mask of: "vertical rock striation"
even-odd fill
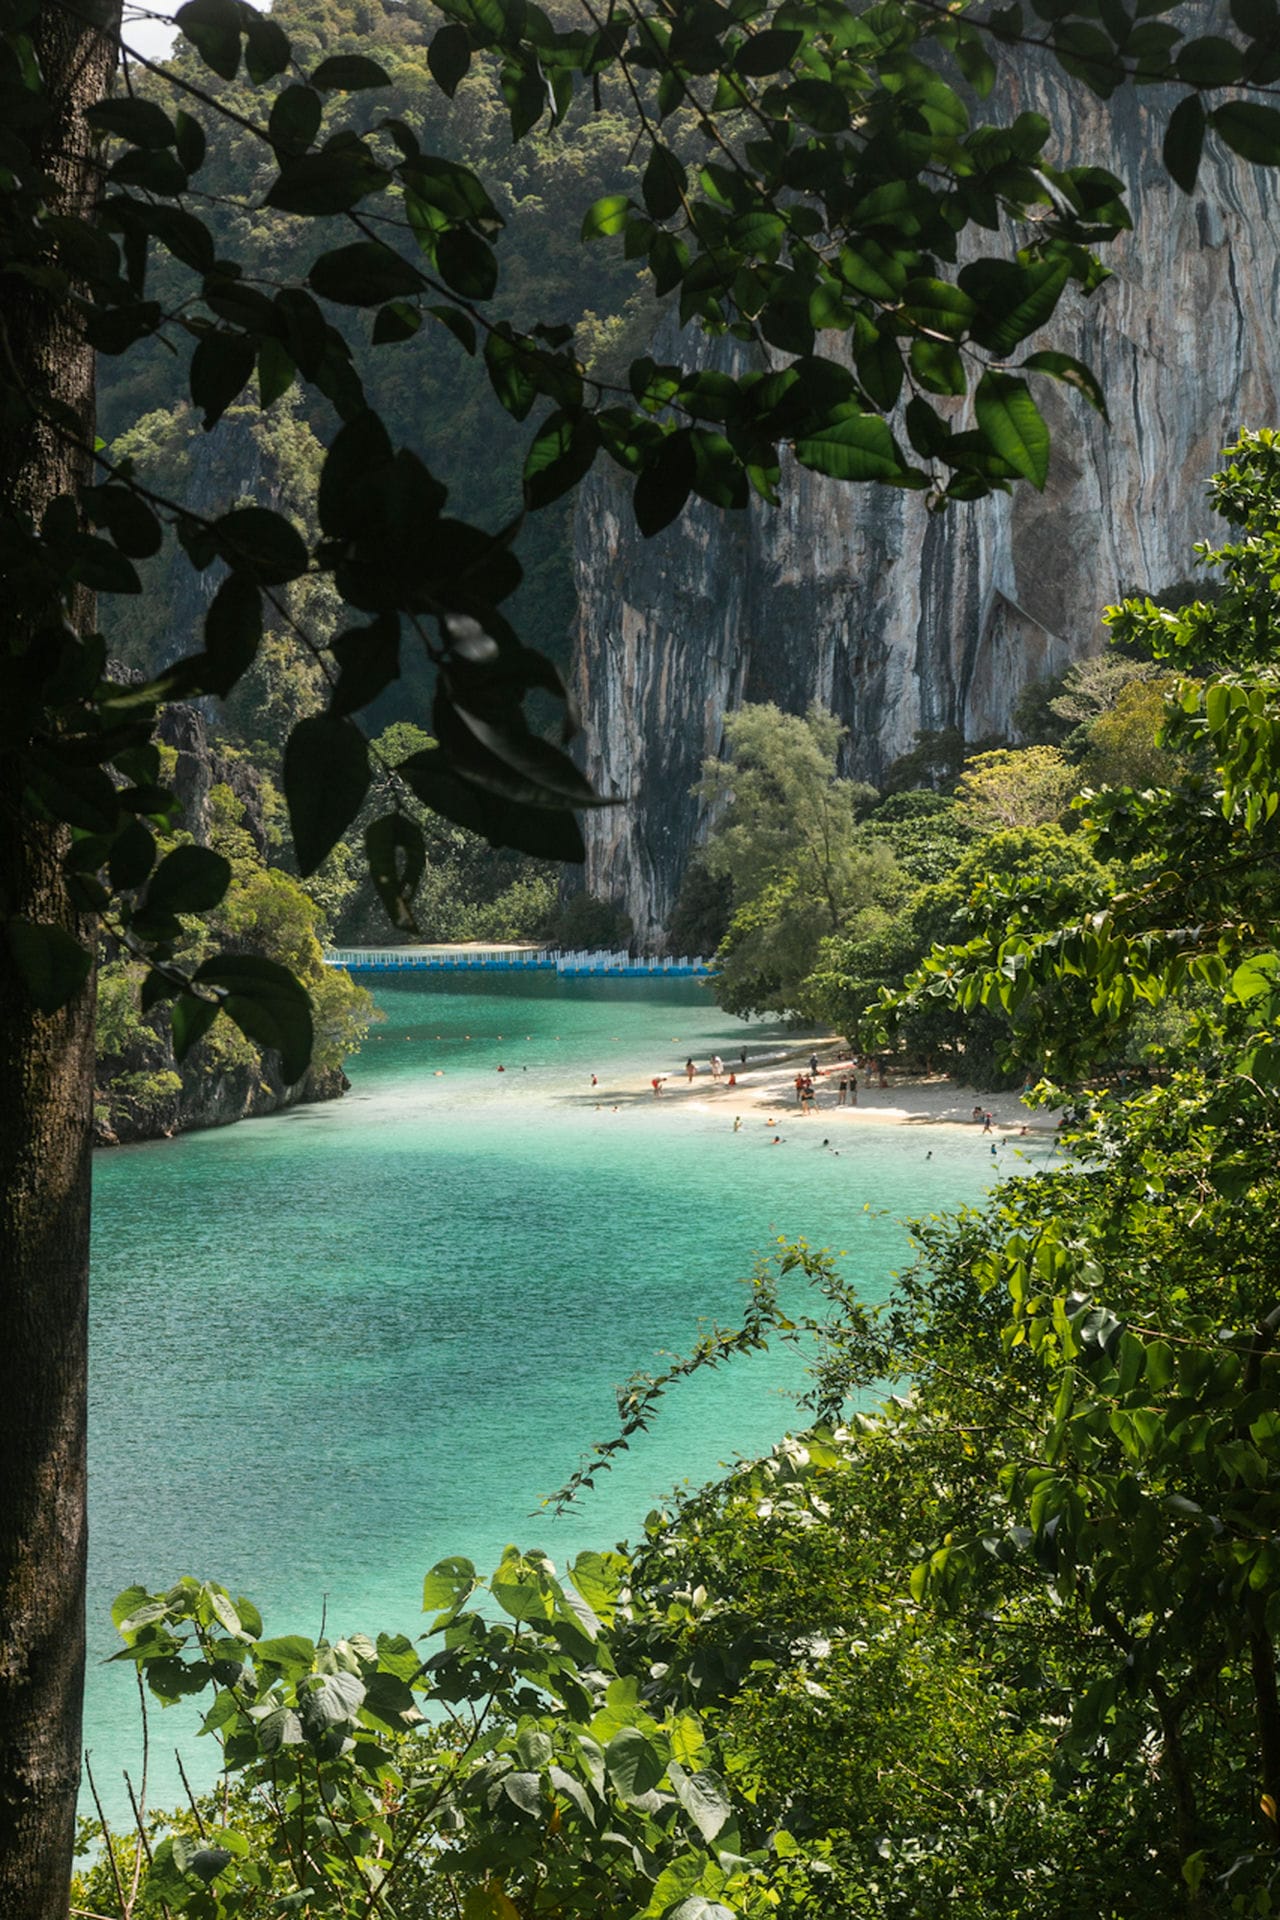
[[[1054,123],[1059,156],[1106,165],[1125,180],[1136,229],[1108,250],[1113,276],[1091,300],[1062,313],[1051,338],[1095,368],[1109,397],[1110,429],[1076,397],[1040,381],[1036,391],[1055,441],[1048,484],[930,516],[918,494],[842,486],[792,466],[781,506],[723,515],[699,503],[650,542],[636,532],[626,485],[601,466],[582,488],[574,539],[580,614],[578,678],[590,778],[627,804],[587,818],[587,886],[626,905],[642,941],[658,943],[701,821],[689,792],[704,756],[720,751],[723,715],[745,701],[771,700],[794,711],[819,698],[847,723],[846,771],[877,782],[922,730],[957,729],[967,741],[1011,735],[1022,690],[1103,645],[1099,609],[1133,587],[1158,591],[1191,575],[1191,545],[1211,532],[1203,484],[1238,427],[1276,424],[1280,380],[1280,182],[1216,149],[1190,199],[1171,183],[1158,160],[1167,103],[1127,89],[1104,105],[1055,74],[1014,69],[1002,81],[1002,110],[1039,109]]]

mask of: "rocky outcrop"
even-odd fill
[[[1048,484],[930,517],[919,495],[843,486],[792,468],[781,507],[721,515],[699,503],[647,543],[636,533],[626,485],[600,466],[581,491],[574,544],[581,618],[578,675],[587,771],[600,790],[627,803],[587,816],[587,887],[624,905],[644,942],[658,944],[701,821],[689,793],[703,758],[721,750],[723,715],[744,701],[772,700],[794,711],[819,698],[846,722],[845,771],[877,782],[923,731],[956,729],[968,742],[1015,735],[1015,711],[1023,689],[1103,645],[1099,609],[1133,587],[1158,591],[1192,574],[1191,545],[1211,532],[1203,485],[1236,429],[1276,423],[1280,341],[1274,322],[1280,262],[1280,186],[1274,173],[1208,154],[1196,195],[1182,196],[1158,162],[1165,103],[1125,89],[1104,105],[1055,72],[1006,74],[1001,111],[1035,107],[1055,123],[1059,157],[1105,164],[1126,180],[1136,230],[1107,250],[1114,277],[1053,326],[1053,343],[1079,354],[1103,379],[1112,426],[1046,381],[1036,388],[1055,443]]]
[[[273,1059],[229,1065],[202,1071],[198,1063],[173,1072],[171,1053],[164,1051],[163,1042],[157,1054],[171,1063],[149,1071],[139,1064],[95,1093],[94,1145],[109,1146],[170,1137],[180,1132],[204,1130],[314,1102],[339,1098],[351,1085],[341,1067],[312,1070],[296,1085],[286,1086]]]

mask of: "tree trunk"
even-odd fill
[[[35,1010],[4,942],[0,940],[0,1548],[0,1914],[7,1920],[65,1920],[78,1788],[84,1657],[87,1323],[94,1002],[92,980],[54,1015]],[[83,456],[22,410],[51,400],[75,410],[81,441],[93,442],[93,363],[71,304],[25,282],[8,280],[2,309],[4,430],[0,437],[0,509],[39,521],[49,500],[74,490],[85,477]],[[27,136],[36,166],[49,180],[46,203],[59,213],[81,215],[93,202],[97,178],[83,109],[104,92],[112,68],[118,7],[95,14],[92,0],[79,14],[45,5],[32,29],[49,116]],[[24,802],[21,775],[12,757],[0,761],[0,910],[87,937],[65,894],[61,869],[65,832],[34,816]],[[48,645],[68,613],[79,624],[93,620],[90,600],[66,610],[8,594],[0,644],[16,655]]]

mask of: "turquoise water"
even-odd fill
[[[827,1152],[820,1119],[783,1125],[783,1148],[749,1105],[726,1094],[706,1110],[649,1092],[651,1074],[678,1071],[687,1054],[761,1057],[789,1043],[777,1027],[728,1019],[696,982],[577,981],[503,976],[378,983],[385,1018],[350,1069],[354,1090],[340,1102],[99,1156],[95,1169],[91,1398],[90,1660],[115,1650],[108,1603],[122,1587],[196,1573],[256,1598],[272,1631],[317,1632],[324,1607],[330,1632],[415,1630],[423,1571],[447,1553],[467,1553],[485,1569],[511,1540],[564,1557],[636,1533],[648,1508],[676,1482],[703,1480],[736,1455],[764,1450],[794,1420],[801,1361],[790,1348],[687,1384],[669,1398],[653,1432],[564,1520],[536,1511],[593,1442],[614,1431],[614,1383],[691,1344],[701,1317],[735,1318],[755,1256],[784,1236],[841,1249],[868,1297],[881,1297],[907,1246],[899,1219],[975,1200],[993,1173],[987,1148],[962,1129],[844,1128]],[[127,1668],[91,1666],[85,1736],[108,1799],[137,1746],[136,1700]],[[152,1732],[160,1753],[194,1732],[194,1713],[174,1708]],[[153,1798],[172,1799],[175,1777],[153,1751]]]

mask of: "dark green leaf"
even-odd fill
[[[167,148],[175,144],[177,136],[173,121],[157,104],[144,98],[123,97],[99,102],[86,108],[83,116],[93,127],[128,141],[136,147],[155,149]]]
[[[311,76],[313,86],[319,89],[350,92],[391,85],[390,78],[381,65],[368,57],[357,55],[337,55],[325,59]]]
[[[183,913],[199,913],[208,911],[220,903],[230,883],[232,869],[225,857],[207,848],[194,845],[177,847],[166,855],[152,877],[146,891],[145,906],[148,911]]]
[[[326,456],[317,497],[317,507],[321,529],[331,537],[345,537],[358,533],[369,512],[368,484],[373,475],[390,465],[394,456],[392,445],[381,418],[369,409],[342,426]]]
[[[375,320],[371,337],[374,345],[402,342],[413,337],[421,330],[422,314],[419,308],[403,300],[393,300],[380,310]]]
[[[314,261],[308,275],[309,283],[315,293],[334,302],[358,306],[379,306],[386,300],[422,291],[426,285],[424,278],[412,264],[380,241],[359,241],[323,254]]]
[[[247,5],[243,15],[245,38],[245,66],[249,78],[255,86],[261,86],[288,68],[292,51],[290,42],[282,27],[274,20],[263,16]]]
[[[109,858],[108,869],[112,887],[124,891],[142,886],[154,865],[157,849],[153,835],[140,819],[134,818],[127,823],[112,843]]]
[[[415,821],[395,812],[371,823],[364,836],[369,873],[390,921],[399,929],[412,928],[412,902],[425,869],[425,844],[421,830]]]
[[[389,185],[392,175],[377,164],[363,146],[341,146],[284,160],[278,178],[266,196],[268,204],[280,210],[306,215],[323,215],[344,212],[362,198]]]
[[[273,101],[268,122],[268,131],[273,144],[280,153],[291,156],[301,155],[309,147],[320,126],[323,106],[317,93],[306,85],[294,84],[281,90]]]
[[[98,592],[133,594],[141,592],[141,582],[132,564],[116,546],[88,535],[79,535],[74,542],[70,558],[75,578],[86,587]]]
[[[247,507],[234,510],[215,521],[211,530],[218,551],[228,565],[249,575],[262,585],[282,585],[306,572],[309,564],[308,549],[300,534],[283,516],[269,509],[257,507]]]
[[[92,966],[91,954],[63,928],[14,916],[5,921],[5,933],[10,953],[31,999],[39,1011],[46,1014],[54,1013],[69,1002],[88,979]]]
[[[192,402],[203,414],[203,425],[206,431],[212,429],[227,408],[238,396],[252,375],[255,361],[255,346],[253,340],[243,333],[216,331],[202,335],[192,356],[189,377]]]
[[[953,396],[963,395],[967,390],[967,377],[963,360],[958,348],[949,342],[920,338],[911,342],[909,358],[912,370],[917,380],[927,391],[937,394]]]
[[[559,497],[578,482],[591,467],[599,446],[599,431],[591,414],[572,416],[559,411],[550,415],[540,428],[526,458],[523,477],[525,502],[532,509],[537,509]]]
[[[1280,164],[1280,110],[1255,102],[1235,100],[1227,102],[1212,111],[1208,122],[1232,150],[1251,162],[1267,165]]]
[[[963,268],[957,277],[961,288],[973,298],[981,310],[973,321],[972,338],[995,354],[1006,354],[1051,317],[1070,274],[1069,260],[1059,257],[1024,265],[989,259],[978,260]]]
[[[288,348],[275,335],[268,335],[260,341],[257,356],[257,370],[260,406],[266,410],[291,387],[296,375],[296,364]]]
[[[1171,115],[1163,143],[1164,164],[1177,185],[1186,193],[1194,191],[1201,159],[1206,121],[1204,108],[1198,94],[1191,93],[1182,100]]]
[[[420,800],[428,807],[483,837],[494,847],[511,847],[546,859],[580,862],[585,859],[585,849],[576,819],[568,809],[513,806],[459,775],[441,748],[430,748],[398,764],[397,770]]]
[[[223,79],[230,80],[235,77],[239,65],[241,15],[237,0],[188,0],[174,15],[176,25],[196,48],[203,62]]]
[[[498,275],[497,261],[493,250],[480,235],[466,228],[453,228],[442,235],[437,246],[437,262],[441,275],[454,291],[465,298],[486,301],[496,290]]]
[[[299,869],[305,878],[321,863],[358,812],[368,786],[369,774],[367,746],[362,734],[347,720],[319,714],[298,722],[286,743],[283,765],[283,781]]]
[[[687,177],[684,165],[669,149],[655,143],[643,174],[642,191],[646,207],[653,220],[665,220],[680,210],[687,185]]]
[[[1179,49],[1176,59],[1177,79],[1188,85],[1200,88],[1232,87],[1241,79],[1243,62],[1240,51],[1231,41],[1221,36],[1209,35],[1185,42]]]
[[[978,426],[993,451],[1038,488],[1043,489],[1047,475],[1050,447],[1049,433],[1025,382],[1007,374],[988,370],[979,383],[975,396],[975,414]]]
[[[646,464],[635,486],[634,507],[637,522],[644,537],[651,537],[675,519],[682,511],[694,483],[696,464],[691,441],[687,430],[664,436],[655,454]]]
[[[804,40],[804,33],[796,29],[766,28],[744,41],[733,58],[733,68],[736,73],[749,77],[761,77],[777,72],[788,65]]]
[[[232,574],[218,589],[206,615],[204,629],[205,661],[202,665],[202,685],[205,690],[225,698],[256,658],[262,635],[261,595],[258,586],[244,574]]]
[[[171,1027],[175,1057],[180,1063],[210,1028],[217,1016],[220,1007],[215,1000],[202,998],[185,992],[173,1001],[170,1011]]]
[[[476,330],[474,324],[464,312],[456,308],[443,305],[433,305],[426,310],[450,331],[469,355],[474,355],[476,346]]]
[[[287,968],[259,956],[223,954],[202,963],[193,977],[194,982],[223,990],[222,1008],[248,1038],[260,1046],[279,1050],[282,1075],[287,1084],[297,1083],[310,1065],[313,1035],[309,995]]]
[[[331,649],[340,666],[340,675],[330,703],[330,714],[336,718],[350,715],[377,697],[399,674],[400,620],[393,614],[381,616],[365,627],[348,630],[331,641]]]
[[[180,110],[175,117],[175,127],[177,151],[180,162],[188,175],[195,173],[203,163],[206,151],[206,137],[200,124],[191,114]]]
[[[127,484],[110,484],[84,489],[81,497],[91,520],[99,527],[106,527],[119,550],[133,558],[146,558],[159,551],[163,538],[163,531],[153,511]]]
[[[437,84],[450,99],[469,69],[471,58],[470,42],[465,28],[455,22],[451,22],[438,29],[432,38],[428,50],[428,68]]]

